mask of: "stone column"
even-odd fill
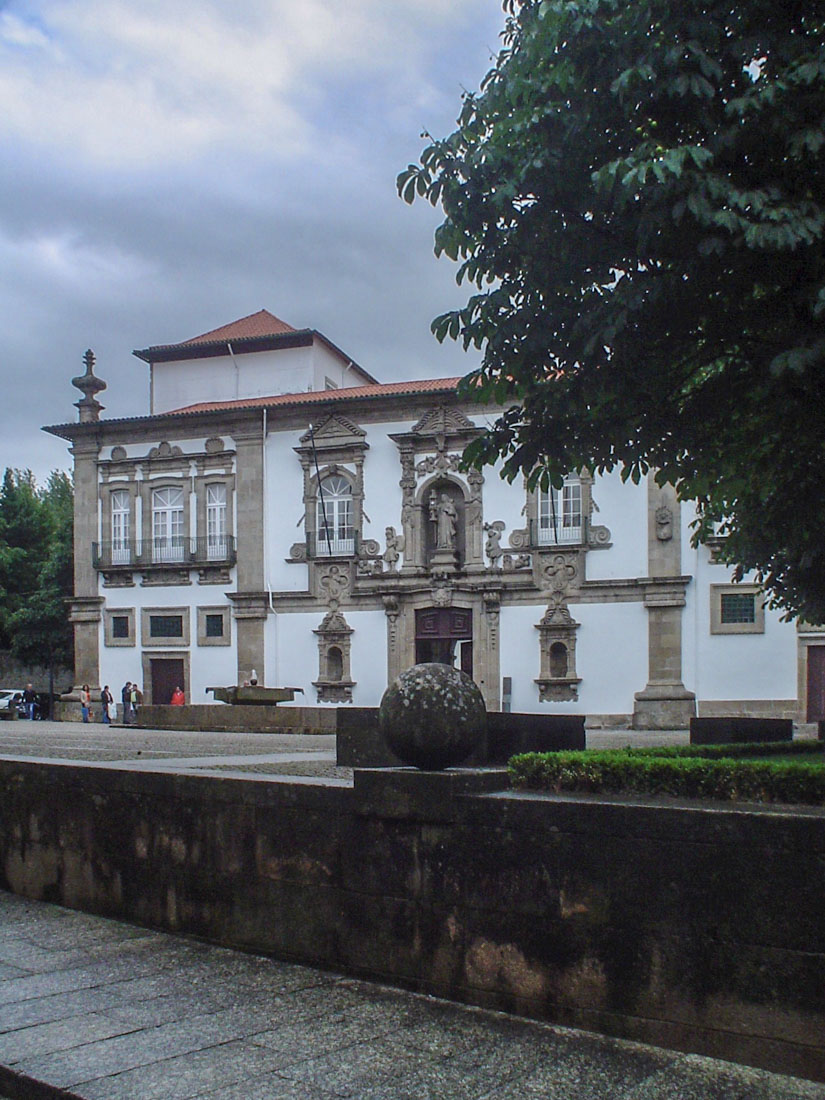
[[[685,689],[682,679],[682,610],[685,605],[685,589],[691,578],[681,575],[681,513],[675,490],[670,486],[658,487],[651,473],[648,478],[648,555],[649,577],[644,580],[645,594],[644,602],[648,612],[648,639],[649,677],[646,687],[635,695],[633,725],[636,730],[686,728],[696,711],[695,695]]]
[[[237,564],[237,592],[229,596],[235,608],[238,671],[236,680],[239,685],[252,678],[252,670],[256,671],[259,684],[265,685],[265,649],[264,626],[269,606],[265,586],[263,523],[263,427],[261,422],[233,431],[236,450]]]
[[[74,460],[74,526],[73,539],[74,561],[74,597],[70,604],[69,619],[74,628],[74,686],[71,696],[77,698],[81,685],[88,683],[93,693],[100,690],[99,626],[104,599],[98,595],[98,574],[93,564],[92,543],[99,541],[98,522],[98,468],[99,446],[95,437],[81,437],[76,440],[71,449]]]

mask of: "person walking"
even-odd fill
[[[110,705],[115,701],[108,685],[105,685],[101,692],[100,698],[102,722],[109,725],[111,720]]]
[[[22,701],[25,707],[26,714],[29,720],[34,720],[36,712],[37,702],[37,695],[34,691],[31,683],[28,683],[22,694]]]
[[[131,684],[131,692],[132,716],[134,721],[137,721],[140,707],[143,701],[143,694],[136,682]]]
[[[90,705],[91,699],[90,692],[90,688],[88,684],[84,684],[81,689],[80,694],[80,699],[82,718],[83,723],[89,723]]]
[[[131,682],[127,681],[124,685],[121,694],[123,710],[123,722],[127,725],[131,724],[132,713],[131,690]]]

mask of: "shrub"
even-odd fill
[[[631,791],[649,794],[742,801],[825,804],[825,744],[817,742],[785,743],[763,745],[690,746],[663,748],[631,748],[594,752],[529,753],[513,757],[508,764],[511,780],[515,788],[554,791],[615,792]],[[763,759],[778,755],[799,757],[798,761]]]

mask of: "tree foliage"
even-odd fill
[[[6,469],[0,491],[0,644],[25,662],[41,664],[51,669],[72,664],[72,633],[66,603],[73,593],[73,488],[71,478],[65,473],[53,472],[44,488],[38,488],[31,472]]]
[[[618,467],[635,481],[651,469],[699,507],[698,539],[717,526],[727,537],[721,554],[743,572],[754,568],[776,603],[813,621],[825,621],[825,17],[812,0],[508,0],[503,48],[477,94],[466,94],[455,133],[427,145],[419,162],[399,175],[399,192],[408,202],[421,195],[442,206],[446,218],[436,232],[436,252],[459,262],[458,281],[474,285],[466,306],[433,321],[434,333],[483,350],[482,365],[464,381],[465,392],[503,406],[496,424],[467,451],[476,466],[503,459],[505,477],[541,472],[558,485],[564,472],[585,466],[600,472]]]

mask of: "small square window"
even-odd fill
[[[710,628],[712,634],[764,633],[764,598],[759,586],[752,584],[730,584],[726,585],[711,585]]]
[[[742,594],[738,593],[721,593],[720,620],[722,624],[752,624],[756,622],[755,597],[753,593]]]
[[[155,638],[183,638],[183,618],[179,615],[150,615],[150,637]]]
[[[130,625],[128,616],[112,616],[111,621],[111,634],[114,639],[128,639],[130,635]]]
[[[197,608],[197,646],[231,646],[231,618],[229,606],[210,606]]]
[[[219,638],[223,637],[224,629],[224,616],[221,614],[207,614],[205,617],[205,635],[209,638]]]
[[[133,608],[116,607],[112,609],[104,608],[103,614],[104,634],[104,644],[108,647],[126,646],[131,647],[135,645],[135,612]]]

